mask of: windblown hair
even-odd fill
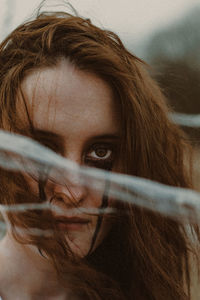
[[[146,70],[143,61],[127,51],[116,34],[96,27],[88,20],[67,14],[53,13],[51,14],[41,14],[35,19],[20,26],[5,39],[0,46],[0,128],[25,135],[32,136],[31,128],[26,128],[24,119],[19,115],[20,110],[26,110],[24,105],[18,103],[17,99],[22,81],[26,76],[35,70],[56,65],[61,58],[67,58],[79,69],[96,75],[106,81],[112,89],[116,103],[121,114],[121,141],[120,158],[123,168],[122,172],[128,174],[146,178],[172,186],[192,188],[190,169],[185,166],[185,153],[189,153],[186,140],[181,130],[168,119],[169,109],[164,98],[157,84],[151,79]],[[84,260],[84,265],[76,261],[76,271],[71,278],[71,288],[84,299],[116,299],[167,300],[190,299],[189,251],[191,246],[184,227],[179,221],[130,204],[122,204],[127,216],[121,215],[104,241],[91,255]],[[29,189],[21,176],[1,169],[0,200],[2,204],[8,204],[24,202],[24,193]],[[34,243],[51,258],[59,272],[64,274],[70,271],[63,262],[66,254],[60,242],[61,237],[55,237],[54,241],[38,237],[31,237],[29,242]],[[18,225],[26,227],[38,227],[38,224],[33,224],[34,216],[41,224],[39,212],[30,211],[28,215],[9,213],[8,217],[13,226]],[[59,263],[59,255],[62,255],[62,263]],[[56,252],[56,244],[60,251]],[[33,198],[31,201],[40,201]]]

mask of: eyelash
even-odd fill
[[[87,165],[90,166],[107,170],[111,170],[113,166],[114,160],[114,156],[115,152],[114,145],[110,144],[95,144],[91,146],[87,152],[87,153],[84,160]],[[100,150],[102,149],[108,151],[112,152],[111,153],[108,158],[91,158],[91,156],[87,154],[89,153],[93,153],[91,152],[96,151],[100,149]]]

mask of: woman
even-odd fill
[[[19,27],[0,45],[0,128],[30,137],[80,165],[143,177],[169,185],[180,187],[192,187],[189,169],[184,163],[188,147],[180,130],[168,120],[169,109],[160,90],[144,69],[144,63],[126,50],[120,40],[115,34],[92,25],[90,21],[66,14],[41,14],[34,20]],[[16,214],[11,212],[3,215],[6,223],[11,226],[0,245],[0,296],[5,299],[35,299],[103,299],[190,299],[190,279],[189,252],[192,248],[183,225],[177,221],[139,207],[114,200],[99,192],[90,191],[75,177],[66,185],[50,180],[48,174],[37,179],[25,173],[9,172],[1,169],[1,204],[30,203],[46,202],[52,203],[61,210],[56,213],[34,210]],[[117,210],[114,218],[110,217],[84,214],[74,216],[67,213],[72,208],[104,208],[108,206]],[[44,237],[17,231],[16,227],[46,229],[53,228],[53,237]]]

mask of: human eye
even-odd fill
[[[87,165],[102,169],[111,170],[114,162],[114,149],[113,145],[109,144],[93,144],[88,150],[85,157],[85,162]]]

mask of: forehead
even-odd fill
[[[91,134],[96,134],[95,131],[107,130],[114,131],[118,131],[119,117],[112,91],[108,84],[94,74],[79,70],[68,61],[63,59],[55,66],[42,69],[35,71],[26,77],[22,84],[22,91],[25,97],[28,106],[28,110],[34,126],[41,129],[45,129],[57,131],[62,131],[69,129],[72,134],[78,130],[81,131],[90,131]]]

